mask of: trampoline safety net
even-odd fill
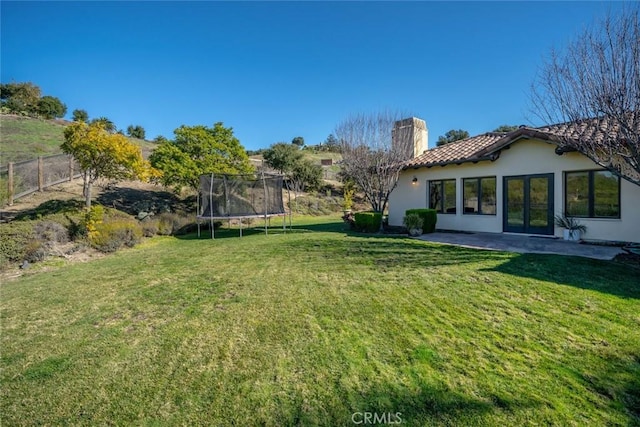
[[[271,174],[231,175],[206,174],[200,176],[198,216],[201,219],[225,219],[255,217],[265,217],[285,215],[283,199],[283,176]]]

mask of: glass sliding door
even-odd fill
[[[504,177],[504,209],[503,230],[510,232],[551,235],[554,230],[553,214],[554,210],[553,203],[553,174],[544,174],[540,175],[533,175]]]

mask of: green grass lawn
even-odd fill
[[[1,285],[2,334],[0,414],[2,425],[347,425],[364,420],[365,411],[405,425],[638,425],[640,421],[640,288],[637,271],[609,262],[548,255],[524,255],[450,247],[403,238],[348,234],[333,219],[315,224],[308,220],[286,235],[274,230],[267,237],[258,230],[239,239],[235,230],[218,232],[218,238],[154,238],[137,247],[89,263],[50,268]]]

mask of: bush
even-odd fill
[[[131,247],[138,243],[141,239],[143,234],[142,228],[136,220],[129,218],[107,217],[102,221],[94,225],[94,230],[89,235],[89,242],[94,248],[102,252],[113,252],[123,247]]]
[[[158,229],[157,234],[162,235],[172,235],[181,234],[184,230],[189,228],[188,225],[193,222],[193,218],[175,213],[163,213],[156,216],[158,223]]]
[[[69,232],[65,226],[57,222],[49,220],[37,222],[33,230],[36,238],[43,242],[48,242],[65,243],[69,241]]]
[[[365,232],[376,232],[380,230],[380,226],[382,221],[382,214],[378,212],[359,212],[354,215],[355,222],[355,226],[357,230]]]
[[[326,195],[310,194],[305,195],[301,195],[294,199],[289,203],[287,205],[290,210],[296,213],[307,215],[326,215],[342,211],[342,201],[337,197],[332,196],[328,198]]]
[[[0,266],[3,268],[9,267],[10,263],[24,261],[30,242],[34,241],[33,223],[29,221],[14,221],[7,224],[3,224],[0,228]]]
[[[49,254],[51,248],[49,243],[44,243],[37,240],[33,240],[27,245],[24,258],[27,261],[32,263],[42,261],[44,261]]]
[[[437,213],[435,209],[410,209],[405,211],[405,216],[412,214],[418,214],[422,218],[423,222],[423,233],[431,233],[435,231],[437,220]]]
[[[148,216],[141,221],[140,222],[144,237],[151,237],[155,235],[159,234],[159,219]]]

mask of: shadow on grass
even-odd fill
[[[36,219],[50,215],[76,213],[84,207],[84,202],[76,199],[66,200],[61,200],[55,199],[44,202],[37,207],[18,212],[13,219],[15,220]]]
[[[520,254],[507,259],[499,265],[482,271],[494,271],[511,275],[552,282],[578,288],[592,290],[626,298],[640,299],[640,283],[638,279],[638,271],[610,261],[595,260],[581,257],[571,257],[541,254]]]
[[[581,374],[581,379],[586,385],[588,389],[605,399],[610,407],[615,410],[621,407],[625,409],[628,417],[630,426],[640,426],[640,352],[636,352],[631,358],[627,359],[611,356],[606,358],[601,365],[603,369],[593,372],[585,369]]]
[[[390,385],[381,385],[359,396],[358,401],[352,403],[353,417],[357,421],[363,420],[365,413],[375,414],[379,417],[386,416],[386,423],[409,425],[477,425],[482,423],[483,417],[495,411],[508,412],[539,406],[542,402],[532,402],[511,397],[494,395],[484,399],[474,397],[449,389],[445,386],[439,387],[423,385],[417,390],[410,390],[406,388],[399,389]],[[389,422],[389,418],[398,422]]]

